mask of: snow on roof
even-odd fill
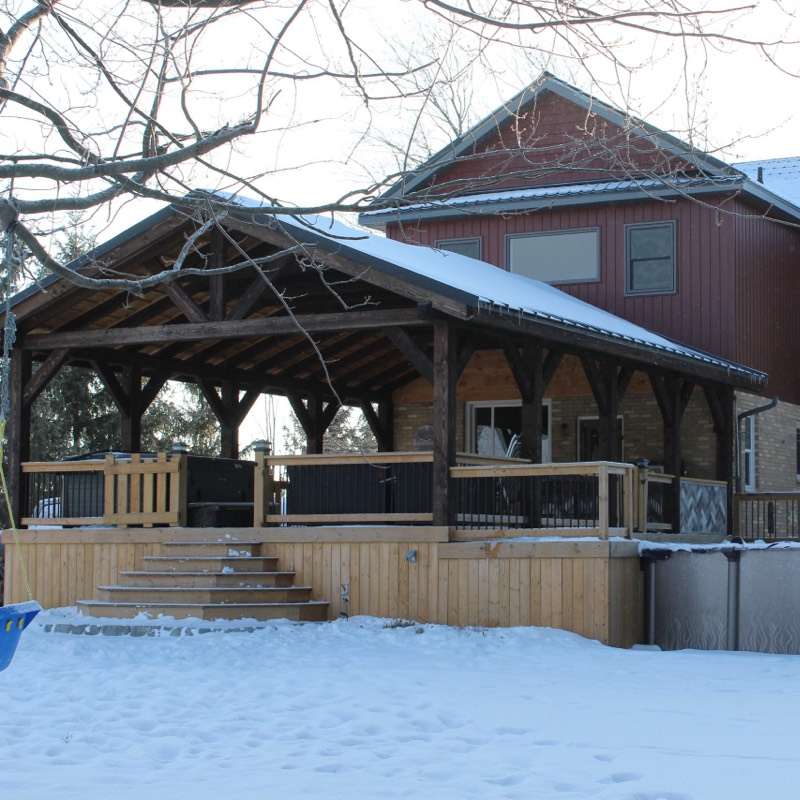
[[[366,220],[388,214],[395,216],[400,212],[481,206],[499,205],[524,200],[550,200],[614,194],[636,191],[648,193],[661,190],[684,191],[700,187],[725,188],[741,179],[736,176],[712,177],[676,177],[665,176],[661,178],[646,177],[611,181],[598,181],[539,186],[479,193],[466,194],[401,206],[362,212],[361,217]]]
[[[800,205],[800,157],[781,158],[761,160],[737,163],[732,165],[744,173],[752,180],[762,185],[796,205]]]
[[[447,251],[404,243],[352,228],[330,218],[314,217],[274,218],[273,225],[285,228],[287,233],[300,241],[317,244],[332,252],[340,251],[389,272],[403,271],[405,280],[419,284],[420,279],[433,290],[479,308],[489,308],[509,315],[532,318],[564,325],[589,333],[598,334],[724,368],[741,376],[747,376],[759,383],[766,379],[764,374],[675,342],[585,302],[543,282],[508,272],[485,262]]]

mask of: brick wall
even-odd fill
[[[757,491],[800,491],[800,483],[797,479],[797,427],[800,423],[800,406],[791,403],[779,402],[775,408],[754,416],[756,461],[755,466],[755,487]],[[769,402],[765,397],[741,393],[736,394],[736,415]]]
[[[655,465],[663,462],[662,442],[663,438],[661,416],[654,398],[650,395],[627,395],[622,404],[624,438],[623,449],[625,462],[634,462],[645,458]],[[683,444],[686,475],[699,478],[715,478],[716,452],[716,440],[710,415],[703,393],[698,390],[693,395],[685,413]],[[597,417],[597,409],[593,399],[589,397],[566,398],[558,397],[551,400],[551,455],[554,462],[571,462],[577,460],[578,417]],[[399,451],[414,451],[414,435],[420,427],[432,424],[432,405],[423,403],[395,404],[394,448]],[[458,403],[456,424],[457,450],[465,450],[465,403]]]

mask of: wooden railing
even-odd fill
[[[671,510],[674,500],[674,476],[650,470],[646,468],[635,467],[635,483],[636,489],[634,507],[635,530],[639,532],[672,532]]]
[[[112,454],[106,455],[103,461],[92,460],[54,463],[32,462],[22,464],[25,498],[20,523],[27,526],[42,526],[115,525],[121,527],[133,525],[185,525],[187,517],[186,486],[186,455],[159,453],[153,458],[144,458],[138,454],[119,459]]]
[[[771,493],[753,493],[737,494],[734,499],[734,534],[747,539],[800,539],[800,492],[773,492]]]

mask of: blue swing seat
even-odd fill
[[[42,609],[35,600],[21,603],[4,606],[0,606],[0,671],[6,669],[12,660],[22,632],[33,619]]]

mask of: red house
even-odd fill
[[[388,190],[360,220],[395,239],[457,252],[558,286],[561,290],[674,340],[769,373],[769,394],[780,398],[776,406],[765,413],[746,414],[766,403],[762,397],[739,391],[734,398],[738,427],[737,479],[741,488],[752,491],[796,489],[800,476],[800,342],[794,334],[800,287],[796,274],[800,249],[800,207],[791,198],[800,182],[797,159],[730,165],[549,75],[544,75]],[[621,403],[619,441],[605,456],[632,462],[642,459],[697,477],[714,477],[711,428],[714,424],[701,392],[688,388],[676,407],[686,406],[680,464],[666,464],[660,435],[664,388],[633,382]],[[550,385],[543,410],[548,440],[543,457],[556,461],[589,460],[599,455],[595,403],[578,366],[571,380]],[[465,445],[480,450],[476,432],[486,420],[514,417],[514,383],[494,376],[465,394]],[[394,399],[411,405],[424,402],[423,394],[409,390]]]

